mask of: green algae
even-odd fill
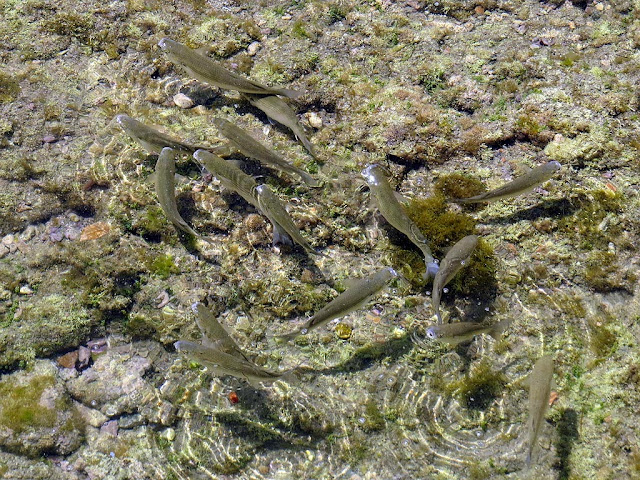
[[[40,399],[45,390],[54,385],[55,381],[52,376],[35,376],[25,385],[15,385],[7,380],[0,382],[0,396],[2,400],[0,414],[0,425],[17,433],[21,433],[31,427],[53,427],[56,421],[57,413],[55,409],[45,408],[39,404]]]
[[[493,368],[489,360],[482,360],[473,366],[466,376],[449,384],[444,385],[445,391],[450,395],[456,395],[467,408],[483,410],[487,408],[500,394],[503,390],[507,382],[506,376],[501,372]]]
[[[434,185],[434,189],[442,194],[446,199],[459,199],[472,197],[485,192],[487,189],[485,185],[478,179],[470,175],[465,174],[451,173],[453,174],[444,175],[439,178]]]
[[[0,104],[13,102],[18,96],[20,92],[20,88],[19,81],[16,77],[4,72],[0,72]]]
[[[175,261],[173,256],[168,254],[160,254],[155,257],[149,264],[149,270],[151,274],[155,275],[164,280],[168,279],[171,275],[180,271],[176,265]]]

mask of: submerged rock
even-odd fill
[[[0,381],[0,448],[22,455],[33,457],[45,454],[68,455],[79,448],[84,438],[84,421],[75,408],[58,375],[55,366],[48,360],[35,361],[34,368],[30,372],[21,371],[3,377]]]

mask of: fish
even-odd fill
[[[527,452],[526,462],[527,466],[531,464],[533,451],[537,443],[537,440],[549,406],[549,400],[552,386],[554,365],[553,358],[549,355],[545,355],[538,359],[535,364],[532,371],[527,380],[529,387],[529,417],[528,421],[529,441]]]
[[[180,141],[138,121],[127,115],[123,114],[119,114],[114,117],[116,121],[128,135],[139,143],[146,150],[152,154],[159,154],[164,147],[169,147],[175,150],[185,153],[192,153],[199,149],[215,151],[222,155],[228,155],[231,153],[228,147],[221,146],[215,147],[209,147],[193,145]]]
[[[292,110],[286,102],[277,96],[273,95],[263,96],[265,95],[259,95],[248,94],[244,96],[252,105],[261,110],[271,119],[291,129],[294,134],[311,156],[316,157],[315,150],[313,146],[306,136],[303,127],[298,121],[296,113]]]
[[[308,173],[292,165],[275,152],[269,149],[255,139],[241,128],[230,122],[221,118],[215,118],[211,121],[218,129],[222,135],[228,139],[232,145],[236,148],[243,154],[258,161],[275,167],[282,171],[299,176],[306,183],[312,187],[320,187],[320,182]]]
[[[169,147],[164,147],[161,152],[156,163],[155,172],[155,189],[157,197],[163,211],[167,217],[177,229],[182,231],[197,238],[202,238],[194,229],[187,224],[178,211],[176,202],[175,191],[175,171],[176,173],[175,161],[176,151]]]
[[[267,209],[268,214],[263,211],[257,196],[257,191],[258,185],[255,180],[237,167],[229,162],[216,155],[204,150],[197,150],[193,155],[196,160],[207,169],[210,173],[218,178],[224,187],[236,192],[257,209],[263,213],[272,222],[274,235],[274,244],[281,243],[291,245],[293,242],[286,229],[274,221],[276,217],[281,217],[282,211],[275,212],[276,207],[269,211],[268,208],[272,205],[269,201],[264,201],[264,205]],[[293,223],[288,214],[284,211],[290,222]],[[307,244],[309,248],[313,249]]]
[[[332,320],[342,317],[364,306],[370,298],[384,287],[399,274],[391,267],[386,267],[366,277],[358,279],[348,288],[321,309],[305,322],[301,328],[293,332],[283,335],[277,337],[284,340],[290,340],[299,335],[305,335],[312,330],[326,324]]]
[[[239,355],[248,361],[248,359],[244,352],[232,338],[226,329],[215,317],[209,309],[200,302],[197,302],[192,305],[192,309],[196,315],[196,323],[202,334],[202,345],[206,347],[217,348],[228,354],[235,355]]]
[[[426,337],[432,340],[437,340],[441,342],[456,345],[470,340],[474,337],[481,334],[488,334],[498,341],[504,331],[512,321],[510,319],[506,319],[492,325],[486,325],[481,323],[469,322],[458,322],[447,324],[432,325],[426,329]]]
[[[158,45],[167,55],[171,61],[180,65],[192,76],[199,81],[224,89],[253,94],[270,95],[280,95],[294,99],[303,93],[297,91],[279,87],[268,87],[230,71],[217,62],[176,41],[165,37],[159,41]]]
[[[253,177],[245,173],[238,167],[220,157],[205,150],[196,150],[193,155],[196,161],[204,167],[213,175],[218,178],[224,187],[236,192],[249,203],[253,205],[257,208],[257,201],[255,197],[255,191],[257,184]]]
[[[392,189],[387,177],[381,167],[377,164],[372,164],[362,170],[361,174],[365,178],[374,197],[375,197],[378,208],[383,217],[395,228],[407,236],[411,242],[415,244],[421,251],[425,259],[426,270],[424,275],[425,279],[432,277],[437,273],[439,267],[432,254],[428,241],[414,222],[410,219],[405,210],[396,197],[396,192]]]
[[[519,195],[533,190],[536,186],[541,184],[548,180],[561,168],[561,164],[556,161],[550,161],[533,169],[498,188],[472,197],[460,199],[449,199],[450,202],[462,204],[485,202],[491,202]]]
[[[218,348],[198,344],[193,342],[180,340],[174,343],[174,346],[178,352],[182,353],[191,359],[205,366],[213,373],[217,375],[230,375],[245,380],[253,386],[257,386],[261,382],[269,383],[281,379],[286,375],[292,373],[293,369],[281,372],[274,372],[263,368],[241,356],[227,353]]]
[[[432,305],[436,315],[438,323],[441,324],[442,320],[439,309],[442,290],[468,261],[474,250],[478,242],[478,236],[474,235],[470,235],[463,238],[454,245],[445,256],[440,265],[440,267],[434,278],[432,289]]]
[[[318,255],[322,255],[311,246],[301,234],[298,228],[294,223],[289,214],[282,205],[280,201],[268,186],[263,184],[256,187],[255,192],[259,209],[271,222],[274,227],[274,243],[283,243],[283,238],[290,238],[303,248],[308,253]]]

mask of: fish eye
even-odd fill
[[[436,332],[431,328],[429,329],[428,329],[426,333],[427,337],[432,338],[430,339],[435,339],[437,336]]]

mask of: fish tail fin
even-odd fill
[[[273,337],[276,341],[283,342],[289,342],[291,341],[302,333],[298,330],[285,334],[280,335],[276,335]]]
[[[280,95],[284,96],[288,98],[295,99],[303,95],[305,92],[284,88],[281,88],[277,89],[277,94]]]
[[[425,259],[425,265],[426,269],[423,278],[426,282],[427,280],[435,278],[436,275],[439,269],[439,265],[432,257],[431,260]]]
[[[313,188],[317,188],[322,186],[322,183],[307,172],[300,172],[299,175],[304,182],[308,185]]]
[[[499,340],[512,321],[509,317],[508,319],[503,320],[494,325],[489,333],[489,335],[495,339],[495,340]]]
[[[284,245],[291,246],[293,245],[293,241],[289,234],[278,224],[272,221],[273,229],[273,237],[272,241],[273,245]]]

